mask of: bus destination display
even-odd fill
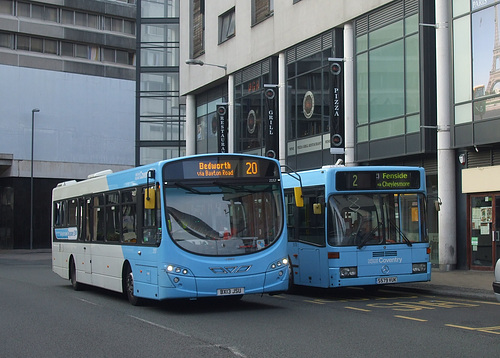
[[[351,190],[382,190],[405,189],[416,189],[420,188],[420,171],[344,171],[336,173],[336,189],[340,191]]]
[[[212,157],[206,157],[194,159],[189,159],[177,161],[171,163],[167,163],[164,168],[164,178],[167,180],[192,179],[206,179],[229,178],[279,178],[279,169],[275,162],[266,159],[246,158],[244,157],[237,159],[228,158],[223,156],[216,156]]]

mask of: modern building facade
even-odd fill
[[[0,101],[2,110],[0,116],[0,249],[10,249],[50,247],[51,190],[61,181],[86,178],[88,174],[107,169],[120,170],[133,166],[135,162],[135,117],[136,7],[135,0],[89,0],[83,1],[63,0],[30,1],[0,0]],[[34,234],[29,234],[32,221]],[[30,204],[33,199],[33,212]]]
[[[496,87],[500,86],[500,42],[498,32],[498,1],[446,0],[368,0],[364,1],[256,0],[245,1],[227,0],[192,0],[180,2],[181,83],[180,94],[186,96],[186,154],[211,152],[218,148],[217,105],[224,104],[228,110],[228,151],[269,155],[270,151],[284,164],[298,170],[321,167],[341,160],[347,165],[389,164],[423,166],[427,171],[429,237],[431,242],[433,263],[445,270],[469,268],[491,270],[500,253],[500,180],[500,113],[496,108],[500,93]]]
[[[137,60],[136,91],[137,95],[136,110],[136,164],[141,165],[185,155],[185,106],[184,99],[179,96],[180,81],[179,74],[180,45],[179,0],[138,0],[137,5],[138,10],[137,19]]]

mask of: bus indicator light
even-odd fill
[[[340,257],[340,253],[338,252],[328,252],[328,259],[339,259]]]

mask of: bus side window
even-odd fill
[[[122,237],[122,242],[127,243],[137,243],[137,188],[132,190],[128,190],[121,193],[121,211],[122,219],[121,217],[122,227],[121,231]]]
[[[143,206],[143,236],[142,240],[144,244],[150,244],[154,245],[160,242],[161,238],[161,208],[160,191],[158,187],[155,191],[150,191],[150,193],[155,195],[154,199],[156,203],[155,207],[151,209],[146,209],[144,205]],[[142,199],[144,204],[144,199],[147,188],[142,188]]]
[[[119,193],[111,193],[105,195],[106,201],[105,211],[106,229],[106,241],[114,242],[119,241],[120,235],[120,221],[119,214],[120,216],[119,205]]]
[[[62,226],[62,219],[63,215],[62,210],[63,207],[62,202],[54,202],[53,215],[53,221],[54,227],[58,227]]]
[[[298,207],[296,206],[294,198],[294,194],[292,190],[286,190],[285,193],[286,217],[287,228],[288,236],[288,241],[291,242],[298,241],[298,236],[295,234],[297,233],[296,228],[296,217],[297,219],[296,212]]]

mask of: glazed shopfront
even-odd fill
[[[468,265],[471,269],[480,270],[493,270],[495,263],[500,257],[500,166],[492,166],[490,167],[484,167],[465,169],[462,172],[462,192],[467,195],[467,205],[468,209],[467,218],[467,257]]]

